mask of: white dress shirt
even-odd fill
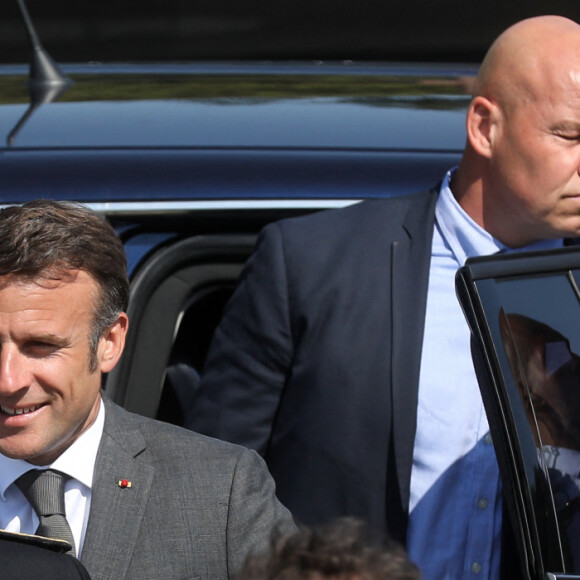
[[[93,475],[97,453],[103,431],[105,412],[104,406],[101,401],[96,420],[82,435],[51,464],[41,467],[33,465],[24,460],[7,458],[0,453],[0,528],[13,532],[33,534],[38,526],[39,520],[31,506],[14,483],[20,476],[31,469],[55,469],[71,477],[65,484],[65,498],[66,516],[72,531],[78,558],[81,554],[86,531],[90,507]]]

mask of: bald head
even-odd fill
[[[511,108],[522,98],[541,98],[543,82],[548,75],[557,74],[565,76],[577,70],[580,47],[580,25],[573,21],[559,16],[541,16],[520,21],[502,33],[491,46],[482,63],[474,88],[474,96],[480,95],[499,102],[503,106]]]
[[[474,86],[474,94],[466,117],[467,143],[462,160],[451,184],[452,191],[461,206],[476,223],[505,245],[516,249],[540,240],[580,236],[580,25],[566,18],[555,16],[542,16],[522,21],[510,27],[494,42],[484,60]]]

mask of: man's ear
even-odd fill
[[[129,322],[126,313],[121,312],[114,324],[110,326],[101,339],[99,347],[100,355],[100,368],[101,372],[106,373],[110,372],[115,367],[121,356],[124,349],[126,336]]]
[[[487,158],[491,158],[494,136],[494,132],[497,128],[500,113],[498,105],[483,96],[477,96],[472,101],[468,110],[466,118],[466,127],[468,139],[472,148],[480,155]]]

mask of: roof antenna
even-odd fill
[[[40,41],[26,7],[24,0],[17,0],[27,31],[32,49],[32,54],[30,63],[28,85],[30,97],[30,104],[27,110],[7,137],[8,147],[13,145],[16,135],[31,115],[40,105],[53,102],[60,98],[74,82],[65,75],[43,47]]]
[[[31,57],[30,68],[29,85],[33,87],[49,85],[53,86],[58,85],[69,85],[73,83],[60,69],[44,48],[40,41],[26,7],[24,0],[17,0],[23,17],[33,52]]]

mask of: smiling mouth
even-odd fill
[[[0,411],[4,414],[11,416],[16,416],[30,413],[38,409],[44,405],[35,405],[37,406],[26,407],[17,409],[1,406],[0,407]]]

